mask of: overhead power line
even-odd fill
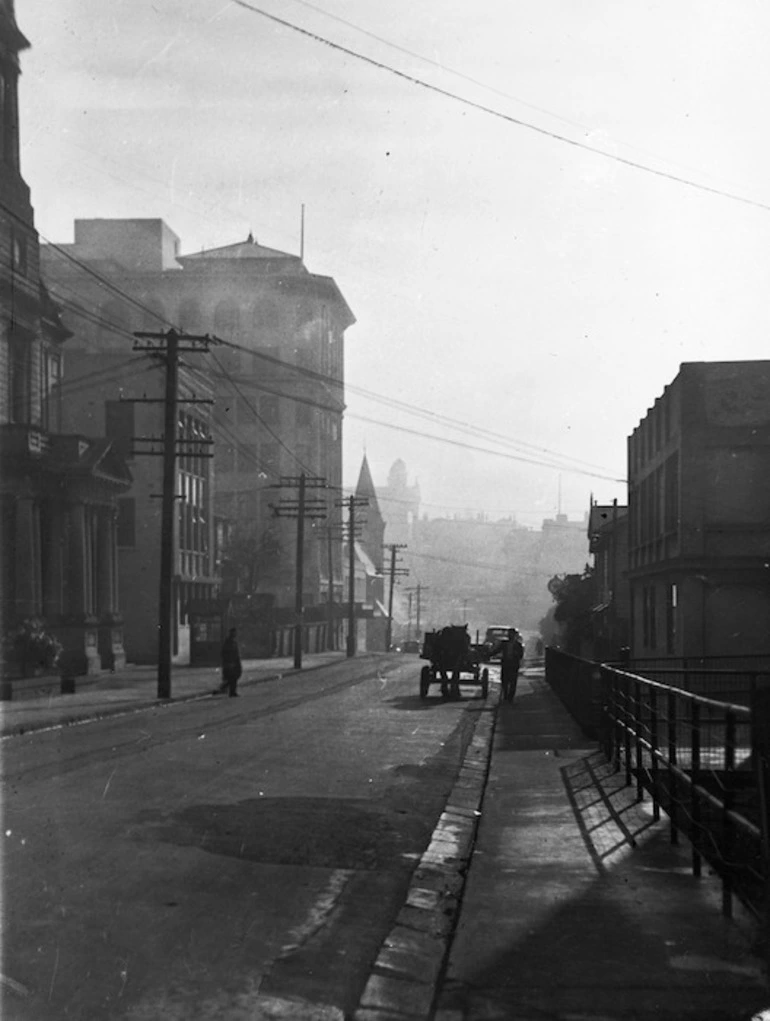
[[[593,471],[586,467],[588,463],[554,452],[495,434],[481,427],[476,427],[398,400],[383,396],[305,367],[290,363],[276,357],[231,341],[221,341],[222,345],[250,354],[254,357],[293,371],[302,376],[357,393],[419,417],[434,419],[440,424],[477,435],[486,435],[514,447],[531,448],[531,453],[546,453],[552,460],[539,459],[525,452],[517,455],[464,444],[460,441],[433,435],[385,421],[364,416],[345,410],[347,417],[382,425],[389,428],[483,452],[511,458],[554,469],[567,471],[613,481],[626,481],[615,478],[608,469]]]
[[[419,87],[506,122],[584,151],[589,152],[625,166],[701,191],[770,212],[770,205],[738,194],[697,182],[691,179],[654,168],[647,164],[621,156],[550,130],[470,99],[395,68],[381,61],[377,60],[270,13],[244,0],[232,0],[236,5],[335,50]]]
[[[427,439],[475,452],[483,453],[502,458],[567,472],[584,475],[609,481],[625,484],[626,480],[576,467],[550,463],[518,454],[481,447],[455,439],[428,434],[418,430],[388,422],[348,412],[348,416],[362,421],[368,422]]]

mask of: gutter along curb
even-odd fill
[[[352,1017],[354,1021],[427,1021],[432,1015],[433,1003],[448,960],[453,936],[459,917],[466,878],[475,842],[490,761],[497,706],[491,694],[477,721],[457,779],[428,846],[413,874],[406,900],[390,933],[383,942],[358,1006]]]

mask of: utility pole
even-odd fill
[[[179,368],[179,353],[184,352],[207,353],[213,339],[208,335],[193,335],[180,333],[172,328],[165,332],[134,331],[134,337],[156,342],[144,345],[134,344],[133,350],[149,352],[165,362],[164,429],[162,440],[162,486],[161,537],[158,618],[158,651],[157,696],[160,700],[171,697],[172,620],[174,589],[173,583],[176,547],[174,525],[176,493],[176,460],[178,451],[177,420],[179,403],[214,403],[205,399],[180,400],[178,394]],[[135,441],[153,444],[159,442],[157,437],[135,437]],[[161,399],[135,399],[135,403],[161,403]],[[143,450],[134,453],[158,456],[157,450]],[[214,440],[197,440],[189,442],[211,445]],[[198,456],[214,456],[210,453]]]
[[[390,651],[392,643],[393,603],[394,588],[396,575],[405,576],[409,573],[408,569],[396,567],[397,550],[406,548],[406,544],[397,544],[393,543],[383,547],[390,550],[390,575],[387,630],[386,633],[386,652]]]
[[[416,592],[416,638],[421,641],[421,594],[430,590],[426,587],[418,583],[415,587],[410,590]]]
[[[299,491],[297,498],[281,498],[277,505],[270,504],[274,517],[282,517],[297,518],[297,528],[295,575],[295,612],[294,635],[294,668],[299,670],[302,666],[303,627],[304,610],[303,597],[304,554],[304,523],[306,518],[317,519],[326,517],[326,503],[320,499],[307,499],[305,490],[327,488],[326,479],[317,477],[307,477],[304,472],[297,477],[283,477],[272,488],[295,488]]]
[[[348,507],[348,545],[349,573],[348,598],[349,607],[348,612],[348,632],[346,646],[346,654],[348,658],[354,657],[356,652],[355,586],[355,540],[357,536],[356,531],[356,508],[368,506],[368,498],[352,496],[336,505]]]
[[[328,525],[326,530],[327,546],[328,597],[327,615],[328,617],[327,632],[327,640],[326,644],[327,650],[331,650],[335,648],[334,631],[335,624],[334,619],[334,594],[333,571],[333,562],[332,529]]]
[[[328,575],[327,610],[328,625],[327,650],[336,649],[336,623],[334,593],[334,567],[333,546],[334,542],[344,542],[343,527],[327,524],[323,529],[323,533],[326,544],[327,567]]]

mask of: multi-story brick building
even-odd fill
[[[631,653],[636,657],[656,655],[698,656],[767,653],[770,646],[770,361],[685,363],[629,438],[629,573],[632,613]]]
[[[16,26],[12,0],[1,0],[0,5],[0,471],[0,520],[1,540],[0,597],[3,632],[7,635],[24,623],[56,638],[63,644],[67,671],[92,672],[122,664],[123,652],[115,568],[116,497],[127,490],[131,480],[126,465],[103,436],[63,435],[59,383],[63,372],[64,344],[70,336],[41,278],[38,240],[28,188],[22,177],[19,162],[18,95],[19,53],[29,44]],[[4,647],[11,656],[19,647]]]
[[[83,308],[85,345],[90,352],[130,352],[132,331],[175,327],[192,334],[210,334],[223,342],[207,359],[204,369],[214,388],[215,514],[228,520],[231,540],[251,569],[228,574],[244,607],[256,605],[261,618],[289,628],[295,600],[295,524],[272,515],[271,506],[279,499],[274,486],[301,473],[327,479],[333,495],[342,493],[342,419],[344,403],[344,331],[355,320],[332,278],[309,273],[300,257],[259,245],[251,235],[243,242],[186,256],[179,254],[179,238],[160,220],[76,220],[74,244],[48,247],[44,252],[45,270],[58,296]],[[306,620],[326,619],[329,586],[326,550],[318,541],[307,548],[304,569]],[[334,547],[332,589],[336,600],[343,600],[341,553]],[[334,499],[329,499],[330,525],[339,524],[342,515]],[[117,383],[126,383],[137,370],[127,363]]]

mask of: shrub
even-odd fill
[[[33,618],[22,621],[14,630],[4,636],[3,643],[6,658],[25,669],[30,668],[52,669],[57,666],[62,652],[62,645],[55,637],[44,630],[42,621]]]

